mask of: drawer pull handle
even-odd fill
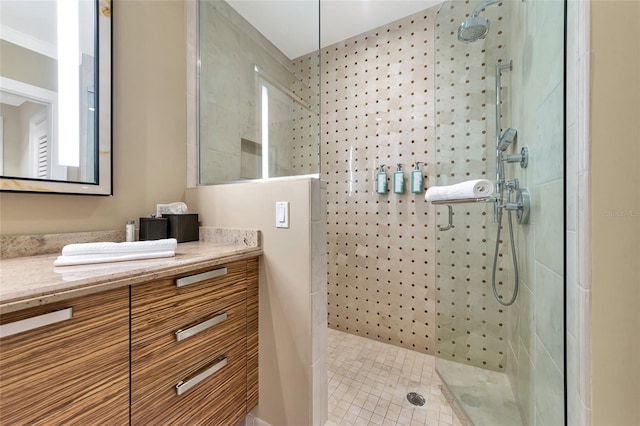
[[[227,267],[221,268],[211,271],[194,275],[181,278],[176,280],[176,286],[181,287],[200,282],[210,279],[222,276],[227,274]]]
[[[182,395],[201,382],[227,365],[227,357],[224,356],[217,359],[216,363],[212,366],[198,374],[193,377],[185,382],[181,381],[176,385],[176,389],[177,395]]]
[[[227,318],[227,313],[223,311],[223,313],[216,316],[184,330],[179,330],[175,332],[176,337],[176,341],[181,341],[218,324],[226,320]]]
[[[38,328],[67,320],[72,318],[73,308],[69,307],[64,309],[33,317],[1,325],[0,326],[0,338],[6,337]]]

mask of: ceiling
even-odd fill
[[[321,24],[321,46],[325,47],[360,34],[438,4],[444,0],[319,0],[289,0],[227,0],[229,4],[288,57],[293,59],[318,49],[319,20]],[[56,31],[55,20],[56,0],[1,0],[0,5],[0,26],[6,30],[0,32],[0,36],[23,46],[24,37],[20,37],[20,41],[14,41],[7,30],[14,30],[32,40],[50,45],[55,58]],[[91,2],[81,1],[82,9],[87,10],[84,6]],[[83,47],[83,51],[89,51],[91,47]]]
[[[14,30],[44,42],[50,43],[54,45],[57,37],[56,32],[56,2],[49,0],[40,1],[36,0],[31,1],[19,0],[2,0],[0,3],[0,24],[4,27],[8,27]]]
[[[321,47],[325,47],[368,31],[443,2],[443,0],[320,0],[320,6],[317,0],[227,0],[229,4],[288,57],[293,59],[318,49],[318,33],[320,20]]]

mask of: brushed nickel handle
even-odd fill
[[[182,381],[175,385],[176,389],[177,395],[182,395],[201,382],[227,365],[227,356],[222,356],[216,360],[216,361],[212,366],[198,374],[193,377],[185,382]]]
[[[227,312],[222,313],[210,319],[188,328],[184,330],[181,329],[175,332],[176,341],[181,341],[216,325],[226,320],[227,318]]]
[[[67,320],[72,318],[73,308],[69,307],[64,309],[17,321],[1,325],[0,326],[0,338],[6,337],[38,328]]]
[[[224,267],[207,272],[185,277],[177,279],[175,284],[177,287],[181,287],[200,282],[210,279],[222,276],[227,274],[227,269],[228,268]]]

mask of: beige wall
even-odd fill
[[[593,425],[637,425],[640,417],[640,286],[640,149],[638,123],[640,115],[640,31],[640,1],[592,1],[591,120],[591,170],[592,196],[591,200],[592,264],[592,367]]]
[[[2,57],[2,61],[0,61],[0,74],[1,76],[24,82],[32,85],[54,91],[57,91],[57,60],[36,52],[6,41],[7,40],[0,40],[0,50]]]
[[[260,268],[260,356],[260,402],[253,414],[272,425],[323,425],[327,417],[326,324],[326,272],[321,268],[317,272],[312,262],[312,257],[321,266],[326,263],[326,223],[322,214],[319,180],[315,179],[292,180],[211,186],[205,186],[187,190],[186,201],[199,214],[204,226],[261,229],[264,253]],[[290,228],[278,230],[275,226],[275,201],[290,201]]]
[[[186,184],[186,108],[185,103],[186,81],[185,59],[186,51],[184,5],[181,0],[161,1],[126,0],[113,3],[113,143],[114,197],[96,197],[65,195],[0,193],[1,235],[14,235],[114,229],[123,228],[126,219],[135,219],[154,212],[156,203],[176,201],[183,198]]]

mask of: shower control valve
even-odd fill
[[[515,190],[517,191],[519,188],[519,179],[516,178],[512,180],[508,180],[504,181],[504,186],[505,184],[506,189],[510,191]]]
[[[498,205],[499,208],[503,208],[508,211],[515,211],[516,215],[516,219],[518,224],[527,224],[529,220],[530,212],[530,196],[528,190],[525,188],[516,188],[516,197],[515,202],[506,202]]]

